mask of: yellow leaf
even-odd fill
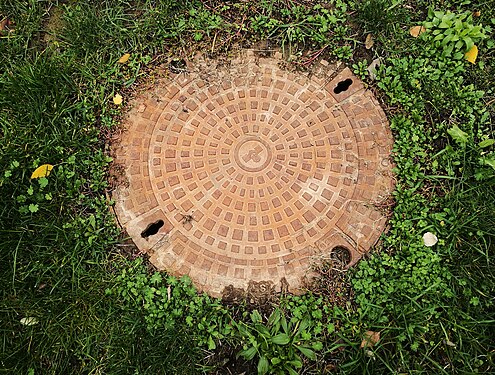
[[[32,179],[44,177],[47,177],[50,173],[53,168],[53,165],[47,164],[45,164],[40,166],[32,173],[31,178]]]
[[[427,30],[426,29],[424,26],[421,26],[417,25],[419,26],[414,26],[409,29],[409,32],[412,37],[416,38]]]
[[[465,59],[473,64],[475,64],[478,54],[478,49],[476,45],[472,45],[474,46],[465,54]]]
[[[131,55],[129,53],[125,53],[127,54],[122,55],[120,59],[119,58],[118,63],[124,64],[125,63],[128,61]]]
[[[372,35],[373,34],[368,34],[365,41],[365,48],[367,49],[371,49],[373,47],[374,43],[374,39]]]
[[[123,99],[121,95],[120,94],[116,94],[113,99],[114,104],[119,105],[122,103]]]

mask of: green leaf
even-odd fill
[[[469,51],[474,45],[474,43],[471,38],[468,37],[464,39],[464,41],[466,45],[466,51]]]
[[[244,359],[248,360],[252,360],[256,354],[257,352],[255,347],[254,346],[244,350],[240,351],[238,354],[238,356],[242,356]]]
[[[285,345],[289,343],[290,342],[290,338],[287,334],[283,333],[280,333],[271,338],[272,342],[278,345]]]
[[[445,14],[443,11],[434,11],[434,14],[435,18],[442,19]]]
[[[266,338],[270,338],[272,335],[268,329],[262,324],[255,324],[255,328],[260,334]]]
[[[297,349],[301,351],[301,353],[307,357],[308,358],[312,360],[316,360],[316,355],[314,351],[306,347],[300,346],[296,346]]]
[[[257,370],[259,375],[263,375],[269,372],[269,363],[266,357],[264,356],[262,356],[259,361],[258,364]]]
[[[299,329],[301,330],[299,331],[304,331],[310,326],[310,322],[309,319],[305,318],[306,319],[303,319],[301,323]]]
[[[216,349],[216,345],[214,340],[213,339],[211,335],[210,335],[208,339],[208,348],[209,350],[213,350]]]
[[[483,158],[482,161],[483,164],[491,167],[494,169],[495,169],[495,158]]]
[[[288,333],[288,328],[287,321],[285,315],[282,315],[281,320],[281,325],[285,333]]]
[[[279,321],[281,317],[280,311],[278,308],[273,311],[268,320],[268,326],[270,326],[274,325],[279,322]]]
[[[39,209],[39,208],[38,204],[30,204],[28,208],[31,213],[36,213]]]
[[[48,184],[48,179],[46,177],[42,177],[38,179],[38,183],[39,183],[41,189],[45,188]]]
[[[251,314],[251,319],[253,323],[258,323],[262,322],[262,318],[258,311],[257,310],[253,310]]]
[[[318,351],[322,350],[323,346],[322,342],[318,341],[312,343],[312,348],[317,351]]]
[[[277,364],[281,363],[281,359],[277,357],[273,357],[275,358],[271,358],[271,363],[274,365],[279,365]]]
[[[296,368],[302,368],[302,361],[299,359],[295,359],[297,360],[292,360],[287,363],[295,367]]]
[[[487,139],[485,140],[480,142],[478,145],[480,148],[485,148],[490,146],[494,144],[495,144],[495,140],[493,139]]]
[[[443,21],[437,26],[440,28],[446,28],[444,29],[451,27],[451,22],[447,21]]]
[[[153,284],[158,284],[162,282],[162,277],[159,272],[155,272],[150,279],[150,282]]]
[[[94,215],[92,213],[88,218],[88,220],[92,228],[95,229],[96,227],[96,219]]]
[[[447,130],[447,132],[452,138],[455,141],[459,144],[463,146],[467,145],[468,139],[468,134],[460,129],[456,124],[452,128]]]
[[[288,367],[286,368],[289,374],[290,375],[298,375],[298,374],[295,370],[290,367]]]

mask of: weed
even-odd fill
[[[358,21],[363,27],[366,32],[370,32],[374,35],[378,35],[383,34],[388,35],[402,23],[405,23],[408,19],[408,11],[402,6],[401,1],[381,0],[358,0],[356,3],[357,12],[356,16]]]
[[[262,318],[257,310],[252,311],[250,315],[252,321],[248,324],[242,323],[235,324],[244,343],[243,350],[237,354],[251,361],[256,355],[258,358],[258,374],[265,374],[269,373],[278,374],[297,374],[296,369],[300,369],[303,364],[299,353],[313,360],[317,359],[314,350],[319,350],[322,346],[321,342],[313,341],[307,331],[311,322],[305,319],[294,324],[292,320],[288,321],[284,315],[279,309],[275,309],[268,319],[267,324],[262,324]]]
[[[451,57],[455,59],[462,59],[465,52],[469,51],[475,44],[484,39],[486,35],[481,25],[473,25],[472,13],[465,13],[457,14],[450,12],[446,12],[438,11],[434,12],[430,10],[429,16],[432,20],[423,24],[432,34],[434,46],[442,50],[442,56]],[[428,39],[428,34],[422,37]]]
[[[348,32],[347,26],[345,26],[347,6],[345,2],[339,0],[332,3],[333,9],[328,9],[319,4],[309,7],[302,6],[283,7],[275,12],[272,6],[265,5],[261,7],[261,13],[251,18],[251,26],[254,32],[258,33],[263,38],[274,39],[281,43],[283,47],[286,45],[291,49],[295,48],[320,47],[331,43],[337,47],[337,41],[344,39]],[[352,51],[343,47],[340,47],[339,53],[347,58]]]
[[[484,278],[492,279],[492,272],[483,268],[491,262],[489,254],[493,235],[480,221],[493,222],[485,215],[493,209],[492,201],[479,202],[479,193],[489,197],[488,189],[493,189],[494,179],[491,165],[493,136],[489,132],[489,114],[481,101],[485,93],[465,81],[468,63],[462,59],[470,44],[481,42],[485,28],[472,25],[470,16],[448,14],[450,25],[440,23],[446,13],[429,13],[436,21],[425,25],[439,32],[423,34],[418,42],[424,44],[409,57],[390,56],[379,70],[378,85],[388,97],[388,103],[399,107],[401,114],[391,117],[391,126],[396,136],[394,148],[395,171],[398,179],[395,194],[396,205],[390,222],[391,228],[383,243],[386,252],[360,263],[353,279],[359,316],[367,321],[368,327],[386,327],[384,332],[392,341],[373,350],[372,357],[380,361],[374,361],[361,357],[352,362],[352,372],[366,361],[369,371],[399,369],[406,372],[423,371],[477,371],[491,367],[491,359],[479,360],[472,353],[482,356],[489,348],[487,326],[491,320],[487,309],[494,302],[488,297],[489,289]],[[425,246],[420,236],[427,231],[436,233],[441,240],[433,247]],[[473,340],[475,321],[479,322],[478,343]],[[466,266],[456,267],[467,262],[478,265],[468,272]],[[455,37],[456,33],[462,34],[465,39]],[[481,287],[474,287],[474,278]],[[419,362],[426,356],[427,363]]]
[[[137,258],[132,265],[126,267],[116,279],[117,284],[114,288],[106,290],[107,295],[116,295],[126,303],[133,308],[142,308],[145,313],[144,317],[150,331],[165,330],[186,331],[194,337],[199,347],[204,347],[212,350],[216,348],[216,341],[230,337],[232,333],[232,327],[227,309],[223,307],[219,301],[211,298],[205,294],[198,295],[189,278],[185,277],[178,279],[172,276],[164,276],[157,272],[149,276],[141,258]]]

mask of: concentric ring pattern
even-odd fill
[[[184,74],[171,74],[153,89],[135,100],[125,122],[126,130],[114,150],[116,161],[124,167],[127,183],[117,188],[114,194],[118,218],[138,247],[149,254],[152,262],[159,268],[178,275],[188,274],[199,288],[218,297],[227,285],[245,289],[250,281],[272,281],[276,286],[284,277],[292,290],[299,290],[310,273],[310,265],[337,247],[345,247],[351,254],[351,266],[375,243],[385,226],[386,218],[375,208],[377,203],[387,199],[393,187],[389,159],[393,141],[385,115],[372,95],[347,68],[338,72],[323,60],[310,74],[289,72],[280,67],[278,58],[257,58],[252,51],[246,51],[228,65],[215,61],[198,61]]]

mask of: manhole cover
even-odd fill
[[[353,264],[378,240],[387,220],[375,206],[388,198],[393,186],[389,158],[393,141],[385,115],[372,95],[347,68],[338,70],[322,60],[310,74],[290,72],[282,68],[280,58],[259,58],[251,51],[246,51],[230,62],[198,60],[187,72],[170,68],[169,76],[133,102],[125,122],[126,130],[114,150],[117,163],[124,167],[127,183],[115,190],[116,210],[119,220],[139,248],[150,255],[151,262],[157,267],[177,275],[188,274],[199,289],[218,297],[228,285],[246,289],[250,281],[267,281],[280,288],[281,282],[295,292],[303,286],[313,262],[330,255],[334,249],[348,251],[349,266]]]

